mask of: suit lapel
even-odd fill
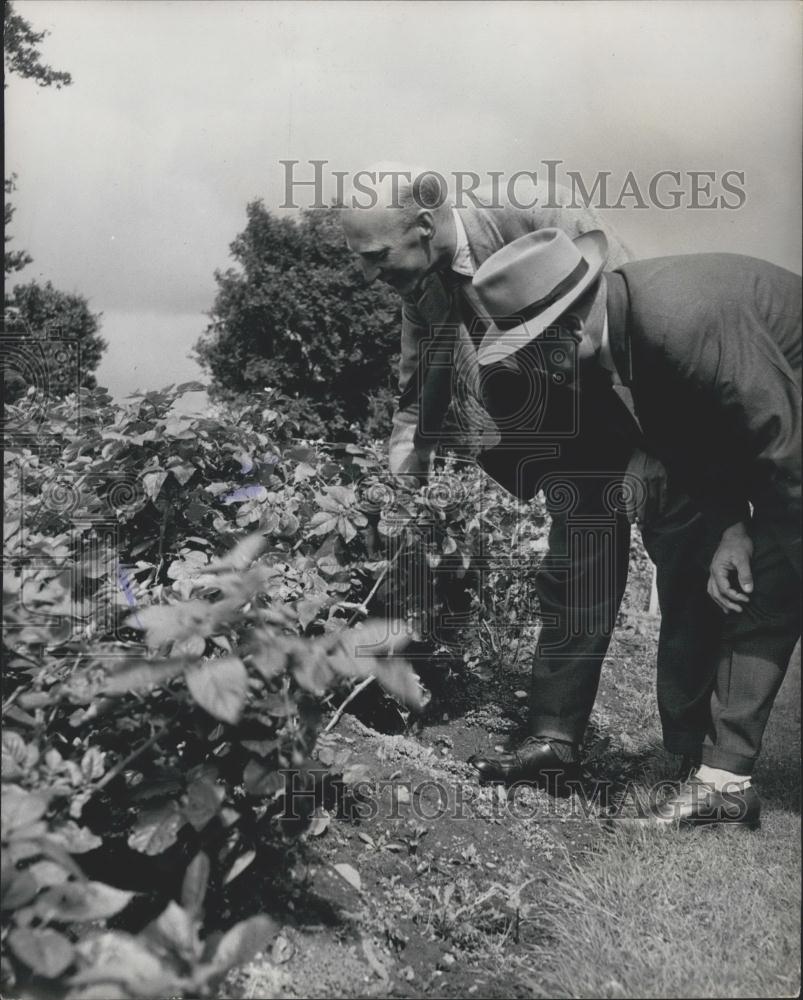
[[[624,385],[628,388],[632,383],[632,365],[631,348],[628,324],[630,306],[625,277],[620,273],[615,271],[604,274],[607,290],[607,311],[610,348],[617,371]]]

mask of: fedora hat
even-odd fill
[[[590,231],[572,240],[562,229],[544,228],[519,238],[497,251],[482,263],[472,280],[473,287],[492,322],[485,334],[478,353],[479,365],[486,366],[499,362],[537,337],[560,317],[596,280],[604,268],[608,250],[605,234],[599,230]]]

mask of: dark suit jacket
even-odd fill
[[[766,261],[739,255],[713,253],[662,258],[629,263],[607,278],[610,341],[618,350],[623,379],[629,384],[648,450],[660,457],[677,483],[711,511],[732,512],[736,521],[747,500],[771,516],[800,516],[801,483],[801,278]]]

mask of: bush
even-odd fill
[[[204,416],[178,415],[174,401],[199,385],[187,383],[116,406],[102,390],[86,390],[31,411],[29,397],[6,409],[7,427],[20,428],[39,418],[36,439],[10,434],[6,452],[5,621],[3,688],[3,933],[9,949],[3,968],[6,989],[17,991],[34,974],[74,997],[210,995],[227,970],[267,944],[277,926],[269,915],[255,916],[221,933],[204,916],[204,899],[264,860],[266,850],[303,826],[304,814],[289,815],[294,787],[327,792],[314,749],[322,713],[358,679],[374,677],[391,697],[416,710],[427,700],[416,674],[401,655],[415,625],[426,632],[431,611],[403,575],[424,563],[434,572],[463,575],[495,545],[502,563],[489,577],[491,599],[498,602],[511,545],[497,545],[518,522],[524,550],[539,552],[544,516],[520,518],[524,507],[501,497],[491,510],[478,473],[445,474],[417,493],[384,474],[377,454],[367,445],[298,444],[278,393],[233,412],[222,407]],[[128,873],[135,884],[114,884]],[[390,607],[400,621],[385,620]]]
[[[43,286],[33,281],[26,284],[16,285],[5,300],[3,357],[5,398],[9,403],[20,399],[31,386],[47,397],[55,395],[64,396],[76,391],[80,387],[95,388],[95,373],[107,344],[99,334],[101,314],[93,314],[85,297],[58,291],[48,281]]]
[[[247,205],[247,226],[231,245],[231,254],[239,267],[216,273],[218,292],[206,333],[196,345],[198,361],[212,377],[211,394],[218,399],[236,399],[238,395],[267,387],[303,401],[308,415],[325,423],[330,438],[349,438],[351,424],[362,425],[368,416],[370,394],[395,388],[395,362],[400,336],[400,307],[397,295],[381,284],[366,285],[357,262],[347,247],[335,210],[303,211],[298,220],[273,216],[259,200]],[[313,426],[302,424],[304,436],[318,436]]]

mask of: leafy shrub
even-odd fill
[[[267,386],[304,401],[307,416],[324,422],[330,438],[347,438],[351,424],[362,425],[369,414],[369,394],[391,388],[394,359],[399,346],[400,308],[397,295],[382,284],[366,285],[355,257],[347,248],[335,209],[302,212],[297,220],[274,216],[259,200],[247,206],[247,224],[229,248],[238,267],[215,273],[218,290],[208,329],[196,346],[198,360],[212,378],[211,395],[229,399]],[[313,425],[304,425],[302,431],[307,437],[319,434]]]
[[[427,700],[415,673],[401,655],[412,633],[434,634],[431,601],[420,593],[421,568],[447,578],[464,577],[495,547],[500,559],[485,588],[495,606],[511,592],[499,579],[513,557],[509,544],[499,545],[517,522],[528,546],[543,535],[543,515],[496,495],[492,506],[478,472],[447,470],[418,492],[384,474],[379,456],[370,446],[298,442],[285,398],[274,392],[233,412],[222,406],[204,415],[180,414],[174,403],[194,382],[115,405],[103,390],[86,390],[44,405],[31,393],[7,409],[3,785],[3,931],[8,949],[2,971],[9,990],[34,974],[76,997],[208,995],[225,972],[267,944],[276,927],[268,916],[254,917],[221,933],[204,920],[204,899],[259,863],[266,847],[303,827],[304,813],[292,814],[294,788],[319,788],[322,770],[314,749],[322,713],[358,679],[373,677],[393,698],[415,709]],[[128,872],[134,884],[109,884]]]
[[[49,281],[43,284],[33,281],[18,285],[5,298],[3,332],[4,399],[9,402],[19,400],[32,385],[48,396],[64,396],[75,391],[78,385],[93,389],[96,385],[95,373],[107,344],[100,334],[100,314],[91,313],[87,299],[82,295],[58,291]]]

